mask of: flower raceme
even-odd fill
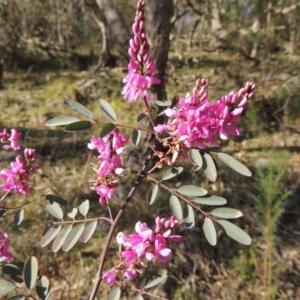
[[[159,84],[160,80],[154,76],[155,70],[155,64],[153,58],[149,57],[150,47],[146,36],[145,25],[144,8],[145,2],[140,0],[137,5],[137,9],[134,23],[132,28],[134,34],[134,38],[130,40],[129,54],[131,58],[128,67],[128,74],[123,81],[125,84],[122,91],[122,94],[126,100],[127,99],[129,103],[135,102],[138,98],[145,99],[149,104],[150,98],[149,90],[152,84]]]
[[[108,201],[115,193],[118,181],[118,177],[123,176],[124,170],[121,166],[122,161],[120,155],[125,149],[123,146],[128,142],[130,136],[126,135],[122,136],[119,131],[119,129],[115,129],[113,132],[103,138],[92,138],[88,146],[89,149],[94,149],[99,151],[99,155],[94,157],[96,161],[94,165],[94,169],[96,173],[96,179],[90,181],[92,185],[91,189],[96,191],[99,196],[100,196],[99,201],[102,205],[109,205]]]
[[[118,271],[120,271],[126,279],[133,279],[147,267],[144,260],[151,262],[154,258],[158,259],[161,263],[165,263],[169,262],[172,256],[172,252],[171,249],[167,248],[167,242],[181,242],[184,237],[177,235],[171,235],[172,231],[178,227],[178,220],[173,216],[169,219],[156,217],[156,228],[154,231],[150,229],[146,223],[138,222],[135,227],[136,233],[131,234],[127,237],[124,233],[120,232],[117,236],[117,241],[120,246],[124,247],[124,251],[120,252],[119,255],[120,259],[113,268],[105,273],[102,278],[111,286],[115,283]]]
[[[8,247],[9,237],[7,233],[2,234],[0,231],[0,262],[10,260],[13,258],[12,252],[11,254],[8,250]]]
[[[11,129],[11,134],[9,134],[6,128],[2,131],[4,132],[0,132],[0,143],[3,144],[2,149],[6,150],[11,148],[14,150],[18,150],[20,149],[20,145],[18,143],[18,139],[20,138],[21,134],[15,129]]]

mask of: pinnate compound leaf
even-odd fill
[[[80,204],[79,208],[79,212],[80,212],[82,216],[86,217],[87,214],[89,210],[89,200],[86,200]]]
[[[10,282],[5,280],[0,279],[0,295],[4,295],[14,290],[15,288],[16,290],[16,286]]]
[[[63,251],[67,252],[68,251],[75,245],[80,238],[84,230],[85,226],[86,225],[82,223],[80,224],[73,227],[73,228],[68,235],[63,245]]]
[[[0,221],[2,221],[5,217],[7,213],[7,210],[5,209],[1,210],[0,211]]]
[[[153,185],[150,189],[148,193],[147,201],[149,205],[152,205],[154,202],[156,198],[158,191],[158,185]]]
[[[206,196],[193,199],[194,202],[204,205],[209,205],[214,206],[223,205],[227,203],[227,200],[224,198],[218,196],[212,195],[206,195]]]
[[[45,247],[46,246],[57,236],[60,231],[62,226],[60,225],[56,226],[54,226],[49,229],[42,238],[40,244],[41,247]]]
[[[21,295],[17,295],[13,296],[5,300],[24,300],[27,298],[25,296]]]
[[[55,117],[46,121],[45,126],[56,126],[67,125],[81,120],[76,117],[72,116],[61,116],[59,117]]]
[[[105,136],[109,134],[115,130],[117,126],[116,125],[112,123],[109,123],[105,125],[102,129],[100,133],[100,138],[104,138]]]
[[[48,200],[51,204],[55,202],[61,205],[61,206],[65,206],[69,203],[67,201],[62,198],[55,195],[50,194],[45,196],[46,200]]]
[[[64,131],[67,132],[71,132],[82,131],[86,130],[91,129],[93,125],[90,121],[86,120],[82,120],[82,121],[75,122],[67,125],[67,126],[64,127]]]
[[[156,104],[159,106],[165,107],[166,106],[170,106],[171,105],[171,101],[167,100],[169,101],[166,101],[156,100],[155,103]]]
[[[204,173],[208,180],[215,182],[217,178],[217,172],[215,163],[213,159],[210,154],[206,153],[204,153],[203,158],[204,161],[203,162]]]
[[[197,166],[197,169],[196,167],[195,171],[200,169],[202,167],[203,163],[203,159],[201,155],[198,150],[194,149],[193,148],[190,152],[190,158],[191,162]]]
[[[113,287],[108,296],[108,300],[119,300],[121,296],[121,289],[118,287]]]
[[[86,225],[82,235],[81,237],[81,241],[84,243],[89,242],[87,241],[91,238],[95,231],[97,227],[98,223],[98,221],[97,220],[93,220],[95,221],[91,221],[88,225]]]
[[[68,217],[72,219],[74,219],[78,212],[78,208],[73,208],[71,212],[67,214]]]
[[[226,220],[217,220],[217,223],[219,223],[225,231],[228,236],[234,240],[242,244],[246,245],[250,245],[252,241],[250,236],[244,231],[240,228],[232,223]]]
[[[63,212],[60,206],[55,202],[52,204],[47,204],[46,207],[47,211],[54,217],[58,219],[62,219],[63,217]]]
[[[188,228],[186,229],[193,230],[195,227],[195,217],[193,208],[189,205],[187,205],[184,209],[183,215],[185,219],[185,226]]]
[[[81,104],[75,101],[67,99],[65,99],[64,102],[65,105],[74,111],[85,117],[89,119],[94,119],[94,117],[91,111]]]
[[[117,117],[116,118],[116,114],[114,110],[110,104],[106,101],[102,99],[98,99],[98,104],[101,109],[102,109],[105,114],[113,120],[116,121]]]
[[[251,172],[245,165],[238,161],[236,159],[229,155],[224,153],[217,153],[218,158],[229,167],[238,173],[242,174],[242,175],[250,177],[252,174]]]
[[[45,300],[47,299],[50,291],[50,283],[47,277],[43,275],[42,275],[40,279],[37,281],[36,288],[37,295],[38,295],[40,299]]]
[[[21,209],[17,211],[14,216],[14,223],[17,229],[20,229],[22,221],[23,221],[24,217],[24,209]]]
[[[153,273],[152,275],[148,277],[145,283],[145,285],[144,289],[152,288],[153,287],[158,285],[167,279],[167,271],[165,270],[161,270],[163,271]]]
[[[144,119],[148,117],[148,115],[143,113],[141,113],[137,118],[137,123],[139,123],[143,121]]]
[[[28,289],[31,290],[35,283],[38,275],[38,262],[35,256],[32,256],[26,260],[24,267],[23,275],[25,284]]]
[[[226,219],[235,219],[241,217],[243,215],[242,212],[236,209],[224,207],[222,208],[217,208],[211,211],[210,213],[214,216]]]
[[[176,176],[181,173],[184,169],[183,167],[179,166],[177,167],[173,167],[165,172],[162,177],[162,180],[168,180],[175,177]]]
[[[169,201],[171,209],[173,214],[176,218],[178,221],[182,220],[183,216],[183,212],[179,199],[174,195],[172,195]]]
[[[9,278],[14,281],[18,283],[22,283],[23,281],[23,274],[24,262],[18,261],[14,261],[14,262],[6,264],[2,267],[2,273]]]
[[[132,137],[132,141],[134,145],[138,145],[140,141],[141,135],[141,131],[136,129],[135,128],[132,132],[131,139]]]
[[[203,196],[207,194],[207,191],[205,189],[197,187],[198,186],[188,185],[182,185],[176,190],[181,194],[187,196],[192,196],[190,197],[197,196]]]
[[[210,245],[215,246],[217,243],[217,236],[215,227],[211,219],[207,218],[204,219],[203,228],[204,234],[206,238]]]
[[[143,295],[138,294],[140,295],[134,296],[136,297],[132,300],[143,300],[145,299],[141,296]]]
[[[60,247],[61,248],[72,228],[72,225],[67,225],[69,226],[64,227],[59,233],[56,237],[52,245],[52,251],[55,252],[59,251]]]

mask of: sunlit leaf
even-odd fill
[[[7,213],[7,210],[3,209],[4,210],[0,210],[0,221],[2,221],[5,217]]]
[[[207,191],[205,189],[197,187],[198,186],[188,185],[182,185],[176,190],[181,194],[187,196],[192,196],[190,197],[197,196],[203,196],[207,194]]]
[[[106,101],[102,99],[98,99],[98,104],[105,114],[113,120],[116,121],[117,117],[116,118],[116,114],[114,110],[110,104]]]
[[[45,126],[56,126],[67,125],[75,122],[80,121],[80,119],[76,117],[72,116],[61,116],[59,117],[55,117],[46,121]]]
[[[89,119],[94,119],[94,117],[91,111],[81,104],[72,100],[66,99],[65,101],[64,99],[64,104],[71,109],[76,112],[85,117]]]
[[[233,219],[241,217],[243,215],[242,212],[236,209],[224,207],[222,208],[217,208],[211,211],[210,213],[214,216],[227,219]]]
[[[141,113],[137,118],[137,123],[139,123],[143,121],[144,119],[148,117],[148,115],[143,113]]]
[[[251,172],[245,165],[238,161],[236,159],[229,155],[224,153],[217,153],[218,158],[224,163],[232,169],[237,172],[245,176],[251,176],[252,174]]]
[[[153,273],[152,275],[147,278],[144,289],[152,288],[153,287],[158,285],[167,279],[167,271],[165,270],[161,270],[163,271]]]
[[[64,131],[67,132],[71,132],[82,131],[86,130],[91,129],[93,125],[90,121],[86,120],[82,120],[82,121],[75,122],[67,125],[67,126],[64,127]]]
[[[72,219],[74,219],[76,215],[78,212],[78,208],[73,208],[72,211],[67,214],[68,217]]]
[[[24,262],[18,261],[14,261],[14,262],[3,265],[2,269],[2,273],[6,276],[10,278],[12,280],[18,283],[22,283],[23,281],[23,274]]]
[[[79,207],[79,212],[80,212],[82,216],[86,217],[87,214],[89,210],[89,200],[85,200],[84,203],[83,201]]]
[[[206,196],[193,199],[192,201],[193,201],[200,204],[205,205],[209,205],[214,206],[223,205],[227,203],[227,200],[224,198],[218,196],[212,195],[206,195]]]
[[[52,204],[47,204],[46,207],[47,211],[54,217],[58,219],[62,219],[63,217],[63,212],[60,206],[55,202]]]
[[[183,212],[179,199],[174,195],[172,195],[169,201],[171,209],[173,214],[176,218],[178,221],[182,220],[183,216]]]
[[[141,131],[136,129],[133,129],[131,137],[132,139],[132,141],[134,145],[138,145],[140,141],[141,135]]]
[[[200,169],[202,167],[203,163],[203,159],[200,153],[199,154],[199,150],[193,149],[190,152],[190,158],[191,162],[197,166],[197,169],[196,167],[195,171]]]
[[[109,123],[105,125],[102,129],[100,133],[100,138],[104,138],[105,136],[109,134],[115,130],[117,126],[116,125],[112,123]]]
[[[62,198],[55,195],[50,194],[45,196],[46,200],[47,200],[52,204],[54,202],[56,202],[62,206],[64,206],[68,204],[68,202]]]
[[[162,177],[162,180],[168,180],[176,176],[181,173],[184,169],[183,167],[179,166],[177,167],[173,167],[165,172]]]
[[[226,220],[217,220],[217,224],[218,222],[223,228],[228,236],[230,237],[234,240],[242,244],[246,245],[250,245],[252,241],[250,236],[244,231],[243,230],[232,223]]]
[[[50,243],[57,235],[60,231],[62,226],[61,225],[57,225],[59,226],[51,227],[42,238],[40,244],[41,247],[44,247]]]
[[[16,286],[13,284],[7,281],[0,279],[0,295],[4,295],[14,290],[15,288],[16,290]]]
[[[37,294],[41,300],[46,300],[48,297],[50,290],[50,283],[47,277],[43,275],[42,275],[40,279],[37,282],[36,286],[36,290]]]
[[[17,211],[14,216],[14,223],[17,229],[20,229],[22,221],[23,221],[24,217],[24,209],[21,209]]]
[[[158,185],[153,185],[150,189],[148,193],[147,201],[149,205],[152,205],[154,202],[156,198],[158,191]]]
[[[55,252],[56,252],[61,248],[72,228],[72,225],[67,225],[69,226],[64,227],[59,233],[56,237],[52,245],[52,251]]]
[[[86,225],[82,235],[81,237],[81,241],[84,243],[85,243],[91,238],[95,231],[97,227],[98,223],[98,221],[97,220],[93,220],[95,221],[91,221],[88,225]]]
[[[80,238],[84,230],[85,224],[81,223],[81,224],[74,226],[73,228],[68,235],[63,245],[63,251],[67,252],[68,251],[75,245]]]
[[[208,242],[213,246],[215,246],[217,242],[217,236],[215,227],[211,219],[207,218],[204,219],[203,228],[204,234]]]
[[[132,300],[143,300],[145,299],[141,296],[143,295],[138,294],[140,295],[134,296],[136,297]]]
[[[195,227],[195,219],[194,212],[193,208],[189,205],[187,205],[184,209],[183,215],[185,219],[185,225],[189,230],[193,230]]]
[[[31,256],[33,257],[28,258],[25,263],[24,268],[23,274],[24,282],[26,286],[29,290],[31,290],[35,283],[37,278],[38,272],[38,262],[35,256]]]
[[[118,287],[113,287],[108,296],[108,300],[119,300],[121,296],[121,289]]]
[[[217,178],[217,172],[215,162],[214,162],[212,157],[208,153],[204,153],[203,158],[203,165],[204,173],[208,180],[215,182]]]
[[[159,106],[165,107],[166,106],[170,106],[171,105],[171,101],[167,100],[169,101],[166,101],[156,100],[155,103],[156,104]]]

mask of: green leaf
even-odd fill
[[[153,185],[150,189],[148,193],[147,201],[149,205],[152,205],[154,202],[156,198],[158,191],[158,185]]]
[[[215,246],[217,242],[217,237],[216,230],[213,223],[211,219],[207,218],[204,219],[203,228],[204,234],[206,238],[210,245]]]
[[[105,125],[102,129],[100,133],[100,138],[104,138],[105,136],[109,134],[115,130],[117,126],[116,125],[112,123],[109,123]]]
[[[75,217],[78,212],[78,208],[73,208],[72,211],[67,214],[68,217],[72,219],[75,219]]]
[[[63,245],[63,251],[67,252],[68,251],[75,245],[80,238],[84,230],[85,226],[86,225],[82,223],[80,224],[73,227],[73,228],[68,235]]]
[[[80,212],[82,216],[86,217],[87,214],[89,210],[89,200],[85,200],[84,203],[83,201],[79,207],[79,212]]]
[[[24,209],[21,209],[17,211],[14,216],[14,223],[17,229],[20,229],[22,221],[23,221],[24,217]]]
[[[95,221],[91,221],[88,225],[86,225],[82,235],[81,237],[81,241],[84,243],[89,242],[87,241],[91,238],[95,231],[97,227],[98,223],[98,221],[97,220],[93,220]]]
[[[167,100],[169,101],[166,101],[156,100],[155,103],[156,104],[159,106],[165,107],[166,106],[170,106],[171,105],[171,101]]]
[[[193,201],[200,204],[205,205],[209,205],[214,206],[223,205],[227,203],[227,200],[224,198],[218,196],[212,195],[207,195],[205,196],[200,198],[196,198],[191,201]]]
[[[113,120],[116,121],[117,117],[116,118],[116,114],[114,110],[110,104],[106,101],[102,99],[98,99],[98,104],[101,109],[102,109],[105,114]]]
[[[60,206],[55,202],[52,204],[47,204],[46,207],[47,211],[54,217],[58,219],[63,219],[63,212]]]
[[[236,209],[224,207],[222,208],[217,208],[211,211],[210,213],[214,216],[227,219],[233,219],[241,217],[243,215],[242,212]]]
[[[192,196],[190,197],[197,196],[203,196],[207,194],[207,191],[205,189],[197,187],[198,186],[188,185],[182,185],[176,190],[181,194],[187,196]]]
[[[144,119],[148,117],[148,115],[143,113],[141,113],[137,118],[137,123],[139,123],[143,121]]]
[[[3,265],[2,270],[3,274],[12,280],[18,283],[22,283],[23,281],[23,274],[24,262],[18,261],[14,261],[14,262]]]
[[[61,248],[65,241],[72,228],[72,225],[67,225],[69,226],[64,227],[59,233],[56,237],[52,245],[52,251],[55,252],[59,251],[60,247]]]
[[[243,230],[232,223],[226,220],[217,220],[217,224],[218,222],[223,228],[228,236],[230,237],[234,240],[242,244],[246,245],[250,245],[252,241],[250,236],[244,231]]]
[[[153,287],[158,285],[167,279],[167,271],[165,270],[160,271],[162,272],[156,272],[152,274],[152,275],[148,277],[145,283],[145,285],[144,289],[152,288]]]
[[[176,218],[178,221],[182,220],[183,216],[183,212],[179,199],[174,195],[172,195],[169,201],[171,209],[173,214]]]
[[[67,201],[62,198],[55,195],[50,194],[45,196],[46,200],[47,200],[52,204],[54,202],[56,202],[62,206],[66,206],[68,203]]]
[[[132,132],[131,138],[132,136],[132,141],[134,145],[138,145],[140,141],[141,135],[141,131],[136,129],[135,128]]]
[[[0,211],[0,221],[2,221],[5,217],[7,213],[7,210],[5,209],[1,210]]]
[[[89,119],[94,119],[94,117],[91,111],[86,108],[86,107],[79,103],[72,100],[66,99],[65,101],[64,99],[64,104],[71,109],[76,112],[85,117]]]
[[[203,163],[204,173],[208,180],[215,182],[217,178],[217,172],[215,163],[212,158],[208,153],[204,153],[203,158],[204,159]]]
[[[68,125],[64,127],[64,131],[67,132],[71,132],[82,131],[86,130],[91,129],[93,125],[92,124],[90,121],[86,120],[82,120],[82,121],[75,122]]]
[[[16,286],[13,284],[7,281],[3,280],[0,279],[0,295],[4,295],[14,290],[15,288],[16,290]]]
[[[50,291],[50,283],[47,277],[43,275],[42,275],[40,279],[37,281],[36,288],[37,295],[38,295],[40,299],[45,300],[48,298]]]
[[[143,295],[138,294],[140,295],[138,295],[132,300],[143,300],[145,299],[141,296]]]
[[[195,226],[195,219],[194,212],[193,208],[189,205],[187,205],[184,209],[184,213],[183,213],[185,220],[185,226],[190,230],[194,230]]]
[[[199,150],[193,149],[190,152],[190,158],[191,162],[197,166],[198,167],[194,170],[196,171],[198,170],[202,167],[203,163],[203,159],[200,153],[199,154]]]
[[[23,275],[25,284],[28,289],[31,290],[35,283],[38,275],[38,262],[35,256],[32,256],[26,260],[24,267]]]
[[[250,177],[252,174],[250,170],[244,165],[231,156],[227,154],[223,153],[217,153],[218,158],[224,163],[232,169],[237,172],[245,176],[246,176]]]
[[[44,247],[48,245],[57,235],[60,231],[62,226],[60,225],[52,227],[51,227],[42,238],[40,244],[41,247]]]
[[[55,117],[46,121],[45,126],[56,126],[67,125],[81,120],[76,117],[72,116],[61,116],[59,117]]]
[[[175,177],[176,176],[181,173],[184,169],[183,167],[179,166],[177,167],[173,167],[165,172],[162,177],[162,180],[168,180]]]
[[[118,287],[113,287],[108,296],[108,300],[119,300],[121,296],[121,289]]]

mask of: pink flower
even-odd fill
[[[11,129],[11,134],[9,135],[7,131],[7,129],[4,129],[2,133],[0,131],[0,143],[4,144],[2,147],[2,149],[8,150],[7,149],[11,148],[15,150],[19,150],[20,149],[20,145],[19,145],[17,140],[20,138],[21,134],[15,129]],[[10,142],[10,145],[7,144],[7,142]]]
[[[107,282],[109,287],[113,286],[116,280],[117,272],[115,268],[112,268],[112,269],[106,272],[102,277],[103,280]]]
[[[13,257],[12,253],[8,252],[8,247],[9,237],[7,233],[3,233],[5,234],[0,233],[0,262],[3,261],[7,260],[11,260]]]

